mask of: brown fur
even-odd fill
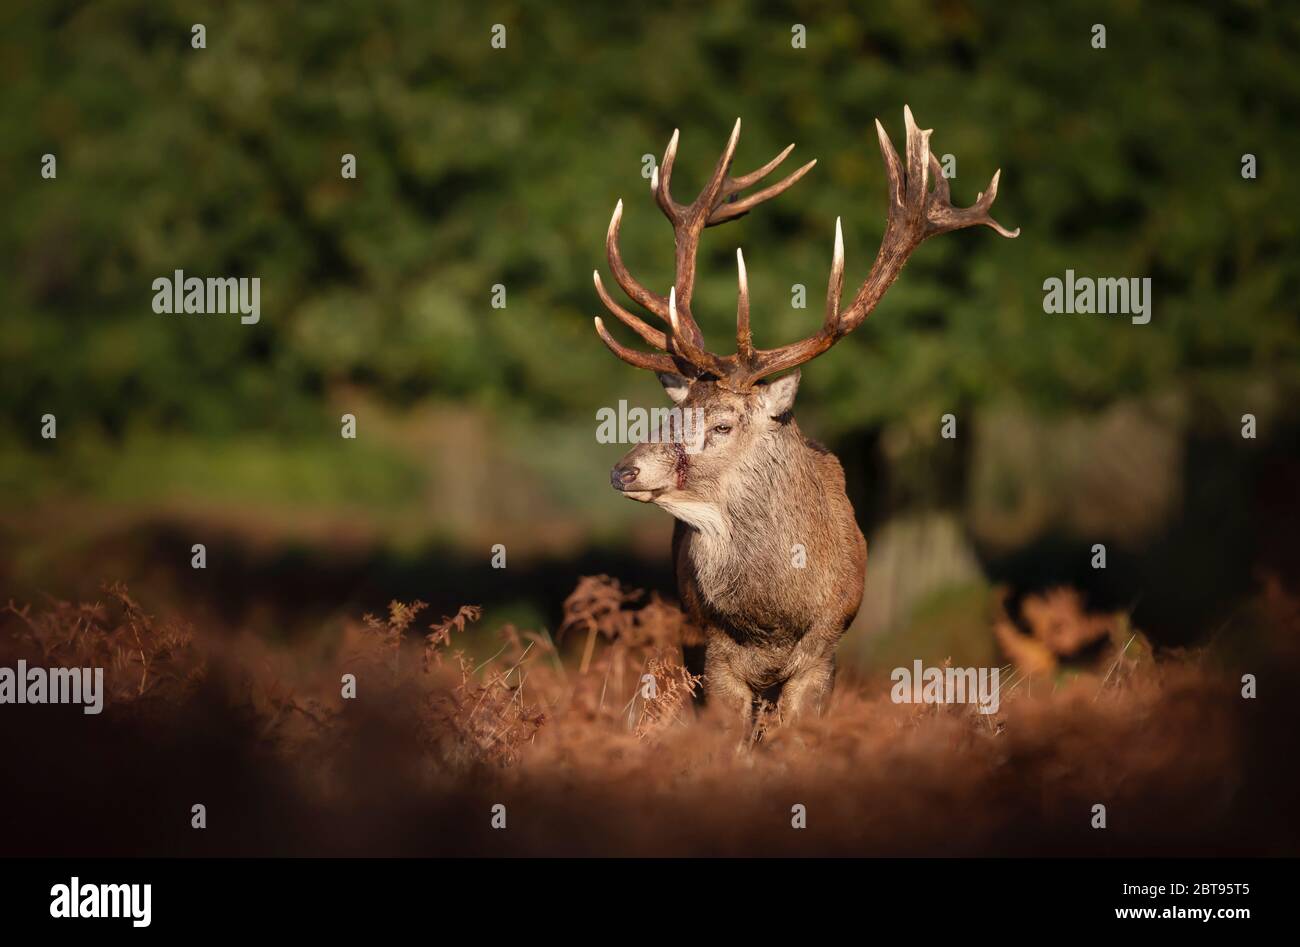
[[[674,544],[680,592],[692,619],[702,624],[707,635],[706,686],[711,695],[751,718],[754,704],[774,697],[781,718],[824,707],[834,679],[834,646],[860,605],[865,573],[865,545],[845,493],[843,473],[835,458],[801,436],[788,414],[799,379],[796,372],[764,386],[756,383],[811,361],[857,328],[875,307],[914,250],[930,236],[983,225],[1006,237],[1018,236],[988,215],[998,189],[1000,170],[970,208],[955,207],[928,138],[905,105],[906,157],[901,160],[879,120],[876,130],[889,181],[890,202],[884,239],[867,278],[846,307],[841,307],[845,263],[842,231],[838,219],[823,327],[801,341],[764,351],[753,346],[748,281],[743,256],[737,249],[738,287],[735,354],[724,356],[708,351],[692,310],[698,243],[705,228],[734,218],[789,188],[815,164],[811,161],[776,184],[740,197],[779,165],[793,145],[757,171],[734,178],[729,173],[740,133],[739,118],[708,184],[688,206],[672,199],[670,181],[679,139],[676,131],[652,180],[654,198],[674,227],[675,278],[667,298],[650,291],[628,272],[618,247],[623,202],[617,204],[606,237],[607,258],[616,280],[629,297],[667,323],[670,332],[657,330],[613,300],[593,273],[595,289],[608,310],[658,352],[637,351],[619,343],[596,316],[594,327],[607,348],[627,364],[656,371],[678,405],[702,410],[708,417],[708,438],[703,452],[689,457],[678,444],[651,443],[632,450],[610,475],[614,487],[635,499],[660,505],[685,524]],[[735,426],[715,439],[717,417]],[[796,565],[796,547],[806,550],[806,567]]]
[[[802,435],[788,410],[798,382],[798,374],[743,392],[730,391],[709,380],[690,382],[678,407],[703,411],[705,439],[702,449],[692,453],[675,443],[645,443],[633,448],[613,471],[617,487],[635,498],[658,504],[678,518],[673,547],[679,592],[688,617],[703,631],[705,643],[705,688],[710,699],[751,723],[756,705],[770,701],[782,720],[824,710],[834,681],[834,647],[861,605],[867,548],[846,495],[843,470],[834,456]],[[664,381],[671,393],[681,394],[684,381],[670,376]],[[620,484],[619,474],[636,469],[635,479]],[[802,568],[797,564],[797,547],[804,548]],[[717,431],[719,425],[730,425],[730,432]]]

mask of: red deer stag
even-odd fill
[[[618,244],[623,202],[616,206],[607,234],[607,257],[616,280],[629,297],[666,323],[666,332],[651,326],[612,299],[595,273],[595,288],[604,306],[658,352],[632,350],[614,339],[597,316],[595,330],[613,354],[635,367],[653,370],[683,413],[703,418],[702,440],[689,452],[679,436],[637,445],[611,470],[612,485],[625,496],[662,507],[676,518],[673,549],[680,596],[689,619],[704,633],[705,694],[752,726],[756,707],[771,703],[782,721],[825,709],[834,682],[834,648],[861,605],[867,548],[846,493],[842,466],[826,449],[803,436],[790,414],[800,377],[797,370],[768,383],[760,380],[814,359],[858,327],[878,303],[914,249],[929,236],[985,224],[1005,237],[1017,237],[988,216],[997,192],[1000,170],[970,208],[954,207],[937,159],[929,151],[930,130],[919,129],[905,106],[906,144],[904,165],[879,121],[876,128],[888,176],[889,206],[883,242],[867,278],[847,307],[840,307],[844,276],[843,240],[838,219],[824,321],[818,331],[803,341],[769,350],[754,348],[750,327],[750,303],[743,257],[738,249],[739,291],[735,355],[720,356],[708,351],[692,310],[698,245],[703,229],[738,217],[788,189],[815,165],[811,161],[779,182],[743,197],[739,193],[766,178],[792,150],[793,144],[759,169],[736,178],[728,175],[740,132],[739,119],[706,186],[691,205],[678,204],[669,192],[679,137],[675,131],[651,183],[655,200],[674,227],[676,276],[667,297],[649,290],[627,271]]]

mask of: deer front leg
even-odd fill
[[[717,708],[728,725],[739,725],[747,740],[754,724],[753,710],[754,694],[748,683],[736,668],[732,651],[738,646],[721,631],[711,631],[705,656],[704,689],[709,705]]]
[[[804,715],[819,716],[827,709],[833,688],[835,673],[834,655],[830,653],[816,657],[801,666],[787,681],[783,687],[777,705],[779,717],[782,724],[790,724]]]

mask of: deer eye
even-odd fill
[[[732,429],[732,425],[725,423],[720,423],[713,427],[713,432],[720,434],[728,434]]]

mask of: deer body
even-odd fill
[[[860,607],[865,576],[866,544],[845,493],[844,475],[838,461],[821,447],[804,439],[792,419],[740,476],[741,488],[725,499],[714,522],[692,521],[691,511],[680,516],[674,535],[674,557],[679,591],[688,617],[704,634],[706,648],[704,670],[710,697],[748,723],[757,697],[775,707],[782,720],[823,709],[834,678],[834,648]]]
[[[708,351],[691,311],[697,244],[704,228],[739,216],[790,187],[815,164],[811,161],[780,182],[742,198],[740,192],[759,182],[786,157],[793,145],[755,172],[737,177],[728,175],[740,129],[739,120],[707,186],[690,206],[677,203],[668,190],[679,136],[675,132],[651,186],[657,203],[673,225],[676,251],[675,281],[666,298],[643,287],[625,268],[617,245],[623,204],[617,206],[605,241],[611,270],[626,294],[666,322],[668,332],[658,330],[614,302],[595,273],[595,289],[608,310],[660,353],[639,352],[619,344],[596,317],[596,332],[616,356],[634,366],[656,371],[668,395],[690,416],[703,420],[690,443],[670,432],[634,447],[611,471],[612,486],[629,498],[659,506],[675,517],[674,560],[684,609],[705,638],[705,694],[749,724],[760,703],[774,704],[781,721],[825,709],[833,684],[835,645],[858,611],[865,585],[866,546],[846,494],[842,467],[828,451],[803,437],[791,414],[800,376],[797,367],[825,351],[863,322],[898,274],[909,254],[927,237],[979,224],[1016,237],[988,216],[999,174],[971,208],[955,208],[929,145],[930,131],[918,129],[906,107],[906,163],[900,160],[879,121],[876,126],[891,188],[885,238],[869,275],[848,307],[841,307],[844,272],[843,238],[838,220],[824,325],[808,339],[772,350],[755,349],[750,332],[748,286],[743,257],[738,250],[737,354],[722,357]]]

